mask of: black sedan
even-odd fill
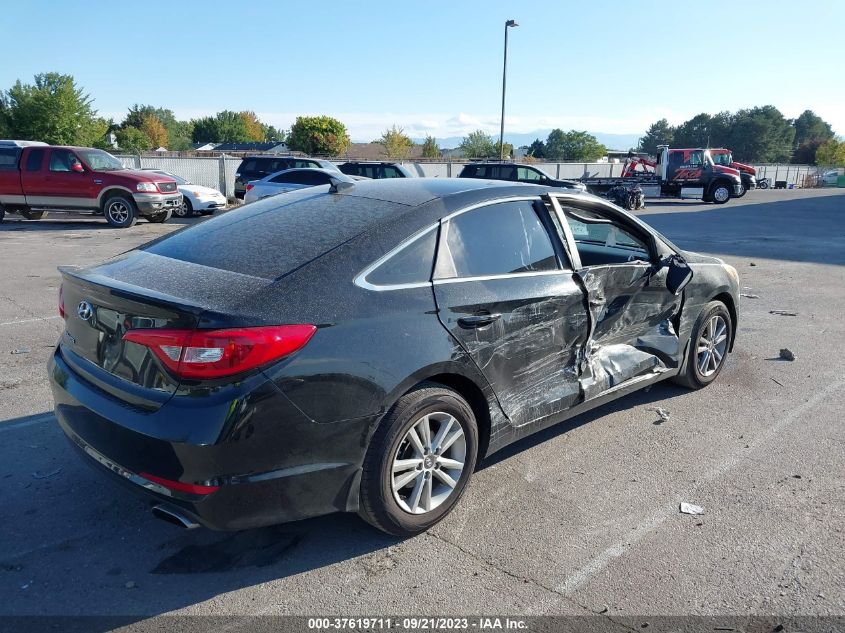
[[[719,259],[682,251],[638,219],[602,199],[571,190],[469,179],[388,179],[317,187],[258,202],[155,241],[90,269],[62,269],[61,310],[66,325],[49,367],[58,421],[72,443],[92,466],[154,499],[156,515],[184,525],[236,530],[338,511],[355,511],[379,529],[398,535],[418,534],[441,519],[456,505],[480,459],[518,439],[667,377],[691,388],[704,387],[718,376],[733,345],[737,322],[738,282],[736,270]]]

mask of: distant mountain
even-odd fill
[[[637,146],[641,134],[615,134],[596,132],[589,132],[609,149],[624,150]],[[528,133],[505,133],[505,142],[511,143],[516,147],[530,145],[536,138],[545,141],[552,129],[538,130]],[[440,148],[454,148],[460,145],[463,137],[436,138]],[[415,139],[415,142],[422,143],[424,139]],[[498,141],[498,135],[494,133],[494,139]]]

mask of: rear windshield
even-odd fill
[[[266,175],[272,173],[288,169],[293,166],[294,161],[288,158],[266,157],[258,157],[256,158],[244,159],[238,171],[242,173],[262,174]],[[310,167],[315,165],[304,165],[302,166]]]
[[[278,197],[252,203],[145,246],[146,251],[162,256],[237,273],[269,279],[277,279],[378,224],[385,218],[407,207],[400,204],[350,196],[308,192],[285,194],[285,202],[281,204]]]

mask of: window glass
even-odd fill
[[[21,150],[16,147],[12,147],[10,148],[0,148],[0,169],[7,170],[11,170],[16,169],[18,157]]]
[[[376,285],[390,285],[425,282],[430,281],[435,249],[437,230],[431,230],[402,249],[367,275],[366,281]]]
[[[73,153],[67,150],[59,150],[61,149],[51,151],[49,170],[55,172],[71,172],[71,165],[79,160],[73,155]]]
[[[497,179],[511,181],[516,181],[517,177],[516,170],[514,166],[507,166],[503,165],[496,168],[497,175],[496,176]]]
[[[578,218],[591,219],[606,219],[601,215],[587,210],[562,207],[584,266],[612,264],[638,260],[649,261],[649,252],[646,244],[629,230],[616,222],[590,223]]]
[[[253,159],[243,161],[238,171],[242,173],[248,172],[247,173],[256,171],[256,161]]]
[[[558,268],[555,252],[549,235],[533,207],[531,201],[515,201],[494,204],[461,214],[450,220],[446,236],[443,265],[438,261],[438,274],[442,277],[462,277],[519,273],[554,270]]]
[[[403,177],[399,170],[392,166],[384,166],[384,173],[383,178],[394,178]]]
[[[287,173],[287,172],[278,175],[270,179],[270,182],[277,183],[285,183],[298,182],[295,173]]]
[[[518,179],[521,181],[539,182],[543,179],[543,175],[536,171],[530,168],[524,167],[518,167]]]
[[[123,170],[124,166],[120,160],[108,153],[102,150],[85,148],[78,150],[80,154],[87,163],[93,170],[100,171],[108,171]]]
[[[27,158],[26,167],[26,171],[37,171],[40,169],[43,162],[44,150],[40,149],[35,150],[31,150]]]
[[[306,160],[296,160],[291,162],[294,164],[292,166],[296,168],[317,168],[321,166],[314,161]]]

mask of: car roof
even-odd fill
[[[414,207],[436,199],[449,199],[455,197],[466,197],[483,199],[509,195],[537,195],[548,192],[549,188],[531,184],[481,179],[453,178],[426,178],[400,179],[390,178],[356,182],[354,186],[340,191],[342,195],[386,201]]]

